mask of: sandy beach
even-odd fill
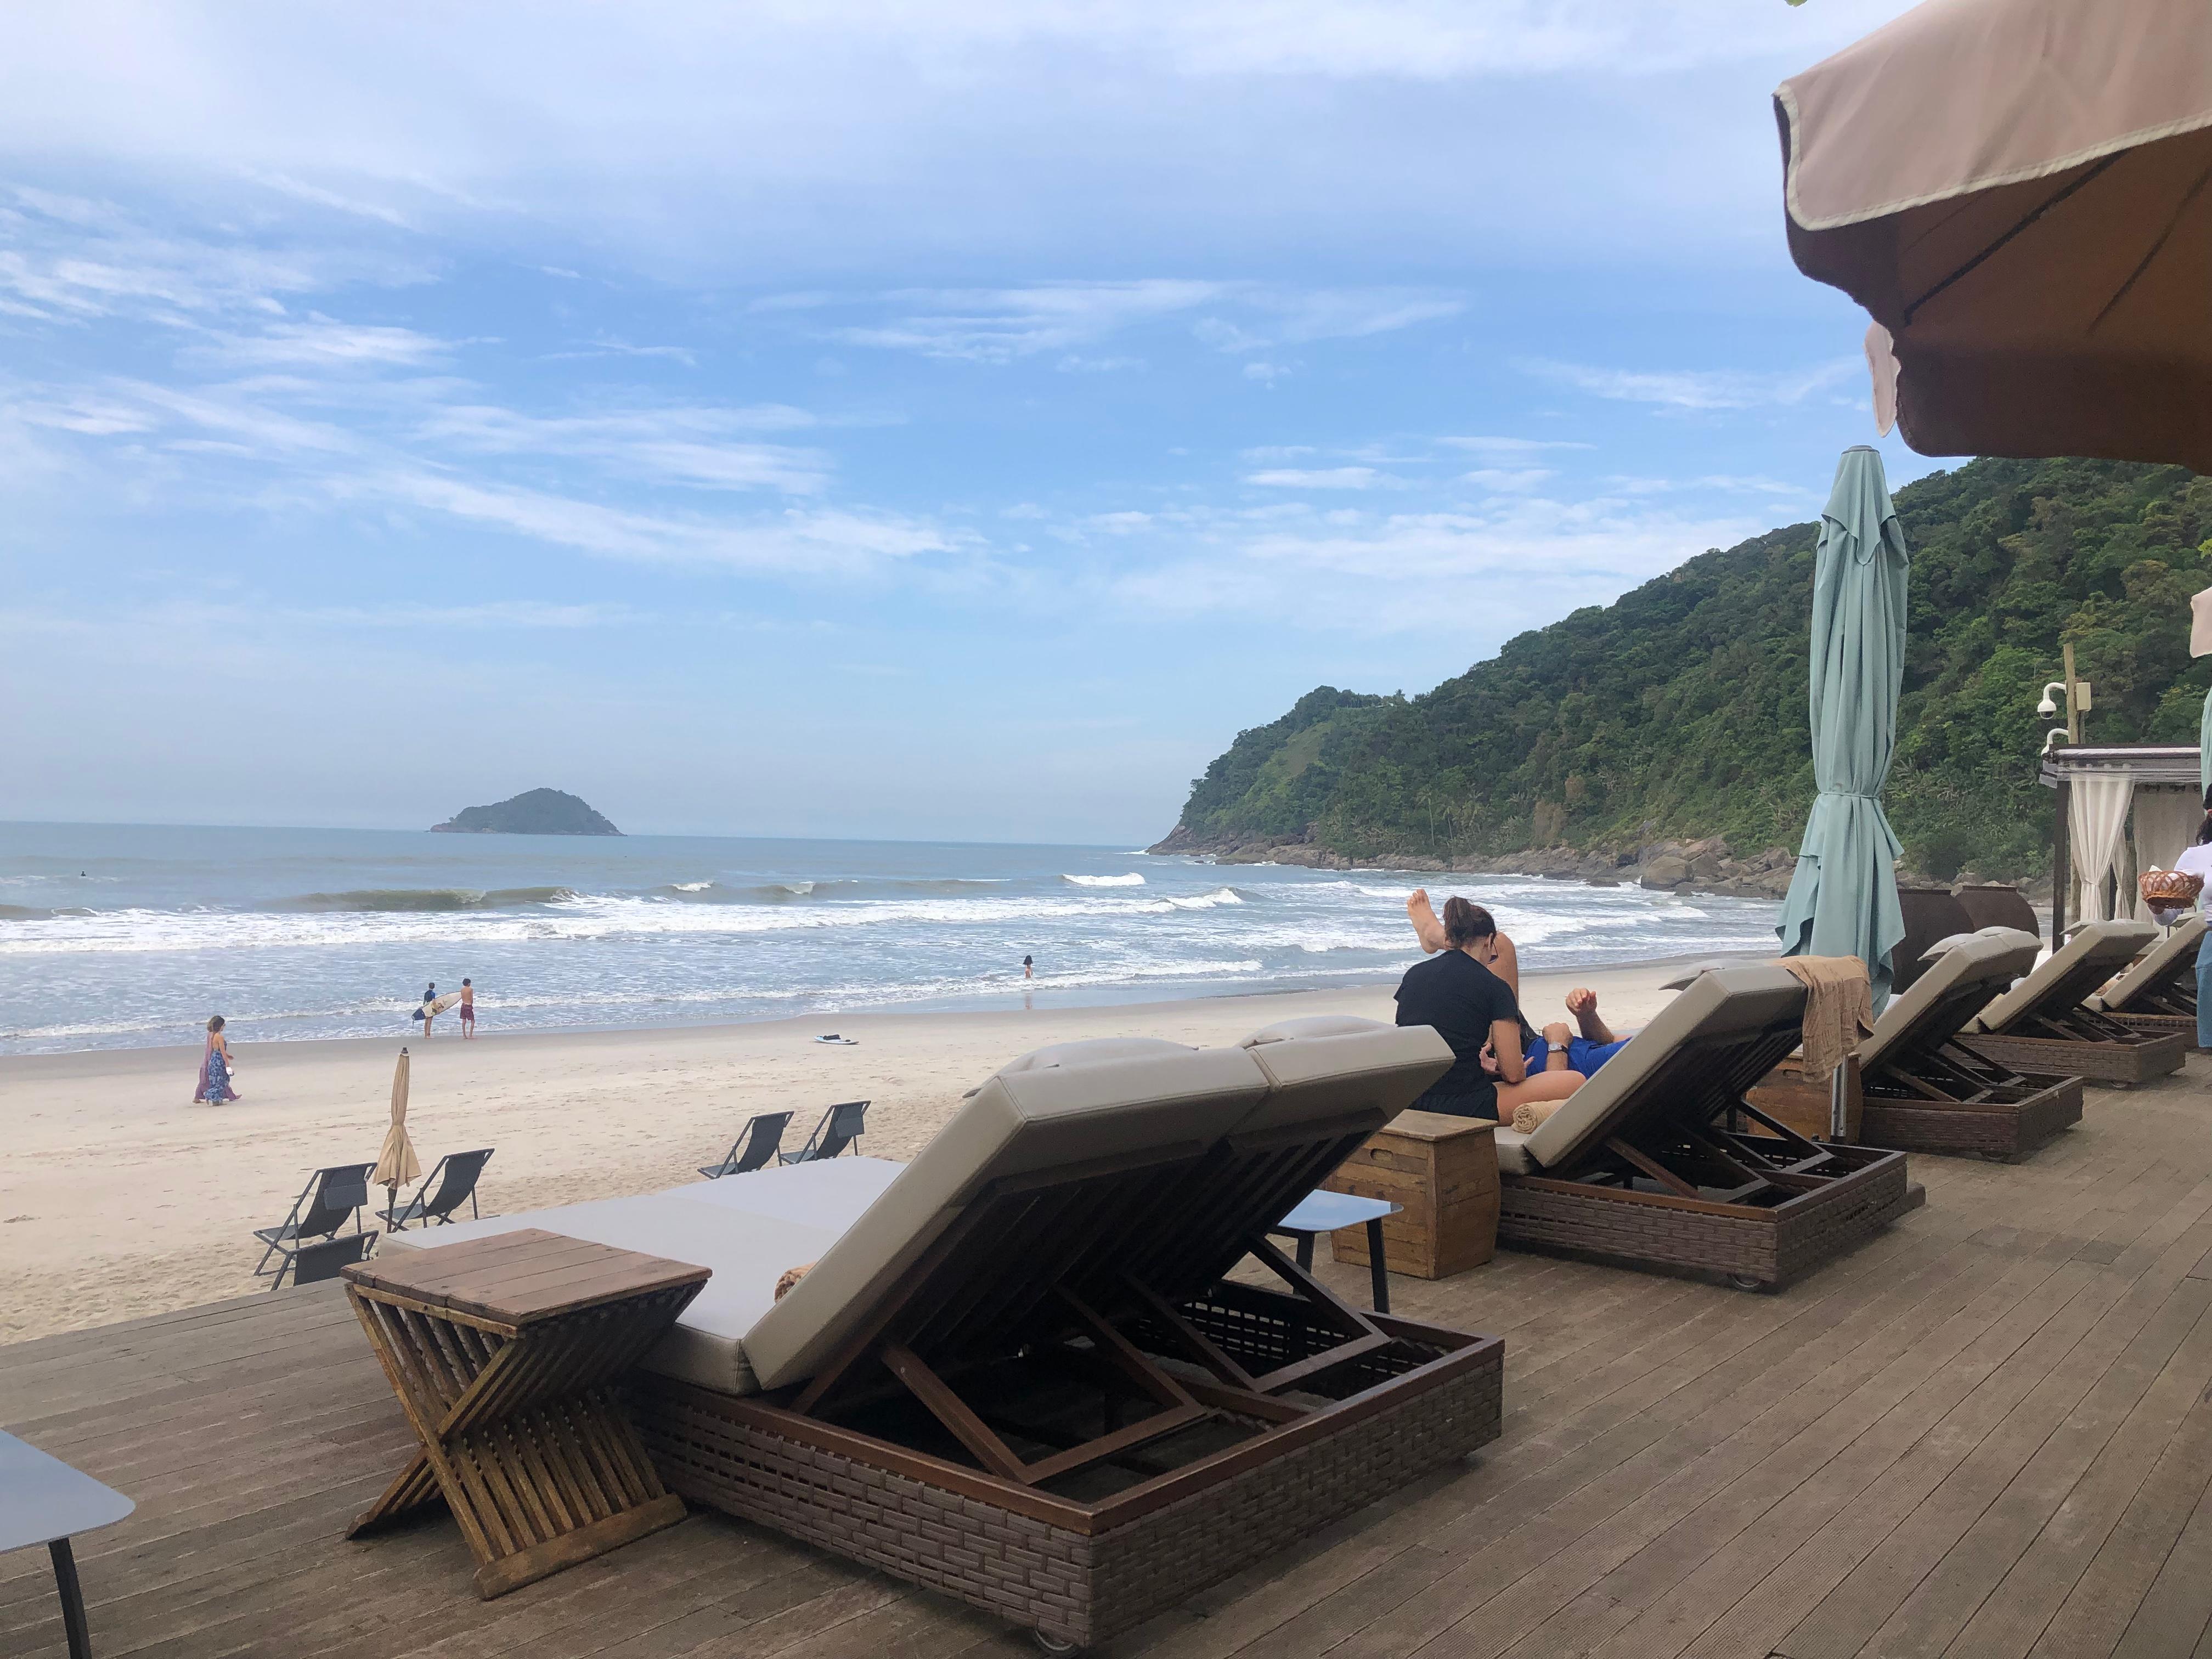
[[[789,1109],[795,1114],[786,1144],[795,1148],[830,1102],[870,1098],[868,1152],[909,1158],[956,1109],[963,1092],[1009,1058],[1050,1042],[1139,1034],[1206,1046],[1229,1042],[1291,1016],[1341,1012],[1389,1018],[1392,982],[1338,990],[998,1012],[856,1014],[693,1028],[460,1037],[456,1025],[414,1043],[410,1127],[426,1170],[443,1152],[495,1147],[479,1192],[487,1214],[662,1188],[696,1179],[696,1168],[720,1156],[750,1113]],[[0,1273],[10,1288],[0,1314],[0,1340],[14,1340],[179,1308],[256,1290],[254,1227],[276,1224],[314,1167],[375,1158],[386,1127],[396,1042],[351,1040],[239,1046],[238,1103],[217,1109],[188,1103],[198,1050],[169,1048],[0,1059],[0,1096],[8,1102],[9,1155],[0,1170]],[[1571,984],[1591,985],[1615,1024],[1638,1024],[1666,1000],[1662,965],[1528,977],[1522,999],[1532,1019],[1553,1018]],[[814,1042],[828,1029],[857,1038],[850,1048]]]

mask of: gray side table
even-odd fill
[[[50,1548],[71,1659],[90,1659],[91,1650],[82,1598],[70,1540],[72,1535],[116,1523],[134,1512],[135,1502],[13,1436],[0,1431],[0,1553],[42,1543]]]
[[[1271,1233],[1291,1237],[1297,1241],[1297,1258],[1299,1267],[1311,1268],[1314,1239],[1320,1234],[1364,1224],[1370,1247],[1372,1304],[1376,1312],[1389,1312],[1388,1279],[1382,1224],[1383,1218],[1400,1212],[1404,1206],[1391,1201],[1318,1188],[1304,1198],[1290,1213],[1267,1230]]]

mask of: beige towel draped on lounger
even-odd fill
[[[1808,997],[1803,1021],[1802,1073],[1808,1083],[1824,1084],[1873,1026],[1869,980],[1865,963],[1856,957],[1800,956],[1779,959],[1778,965],[1805,985]]]

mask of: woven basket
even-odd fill
[[[2140,875],[2138,885],[2141,896],[2145,904],[2165,909],[2177,908],[2193,903],[2203,891],[2203,878],[2193,873],[2171,870],[2151,869]]]

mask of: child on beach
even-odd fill
[[[227,1103],[241,1098],[230,1088],[232,1060],[224,1031],[225,1019],[220,1014],[210,1018],[202,1064],[194,1097],[194,1103]]]
[[[465,977],[462,985],[459,1014],[462,1025],[464,1041],[473,1039],[476,1014],[472,981]]]

